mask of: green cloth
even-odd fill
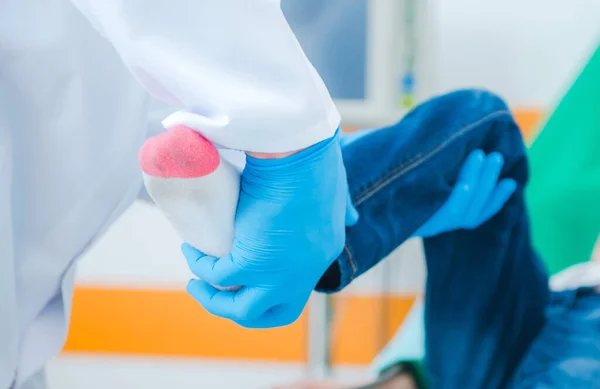
[[[533,242],[552,275],[572,265],[589,260],[600,231],[600,45],[579,76],[560,102],[553,114],[548,119],[538,137],[530,148],[529,158],[531,170],[531,178],[526,193],[531,220]]]

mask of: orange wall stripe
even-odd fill
[[[79,287],[75,291],[69,336],[64,349],[64,353],[81,352],[89,353],[173,357],[219,358],[251,360],[265,360],[289,362],[305,362],[307,353],[307,313],[303,314],[297,322],[288,327],[266,330],[249,330],[210,315],[183,291],[119,289]],[[332,334],[332,363],[353,364],[368,364],[381,348],[394,333],[389,328],[397,328],[414,302],[414,297],[341,297],[334,299],[335,316]]]
[[[166,356],[255,359],[290,361],[305,360],[305,349],[304,351],[306,319],[305,314],[296,324],[284,328],[269,330],[246,330],[228,321],[214,317],[205,311],[184,291],[155,290],[107,289],[77,287],[74,295],[72,316],[69,334],[64,350],[103,353],[134,354]]]
[[[383,296],[375,297],[341,296],[333,299],[334,315],[331,332],[331,356],[333,364],[351,364],[368,365],[382,348],[389,342],[415,302],[415,296]]]
[[[527,140],[531,140],[538,130],[542,120],[544,116],[544,111],[537,109],[518,109],[513,111],[514,116],[516,121],[521,129],[523,133],[523,137]]]

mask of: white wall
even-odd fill
[[[438,21],[437,32],[439,82],[441,91],[468,86],[483,86],[501,94],[513,105],[543,107],[553,103],[583,64],[588,54],[600,41],[600,0],[437,0],[436,15]]]

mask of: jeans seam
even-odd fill
[[[464,127],[436,146],[430,151],[425,154],[419,154],[414,158],[393,169],[387,174],[380,179],[374,182],[371,186],[359,193],[356,197],[355,206],[358,206],[376,194],[381,190],[385,188],[398,178],[419,166],[427,160],[436,155],[447,146],[470,131],[477,126],[493,117],[502,116],[507,114],[511,116],[511,112],[507,110],[502,110],[491,113]]]
[[[348,245],[346,243],[344,246],[344,252],[345,250],[348,256],[348,259],[352,269],[352,273],[350,275],[348,282],[350,282],[354,279],[357,272],[357,267],[352,254],[349,249]]]

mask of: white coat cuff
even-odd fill
[[[274,125],[273,123],[257,128],[260,122],[251,122],[244,126],[234,124],[225,117],[210,118],[183,110],[173,113],[163,120],[162,124],[166,129],[181,125],[194,129],[213,142],[216,146],[236,150],[271,153],[295,151],[308,147],[333,136],[340,125],[340,114],[333,106],[322,119],[304,128],[292,121]]]

